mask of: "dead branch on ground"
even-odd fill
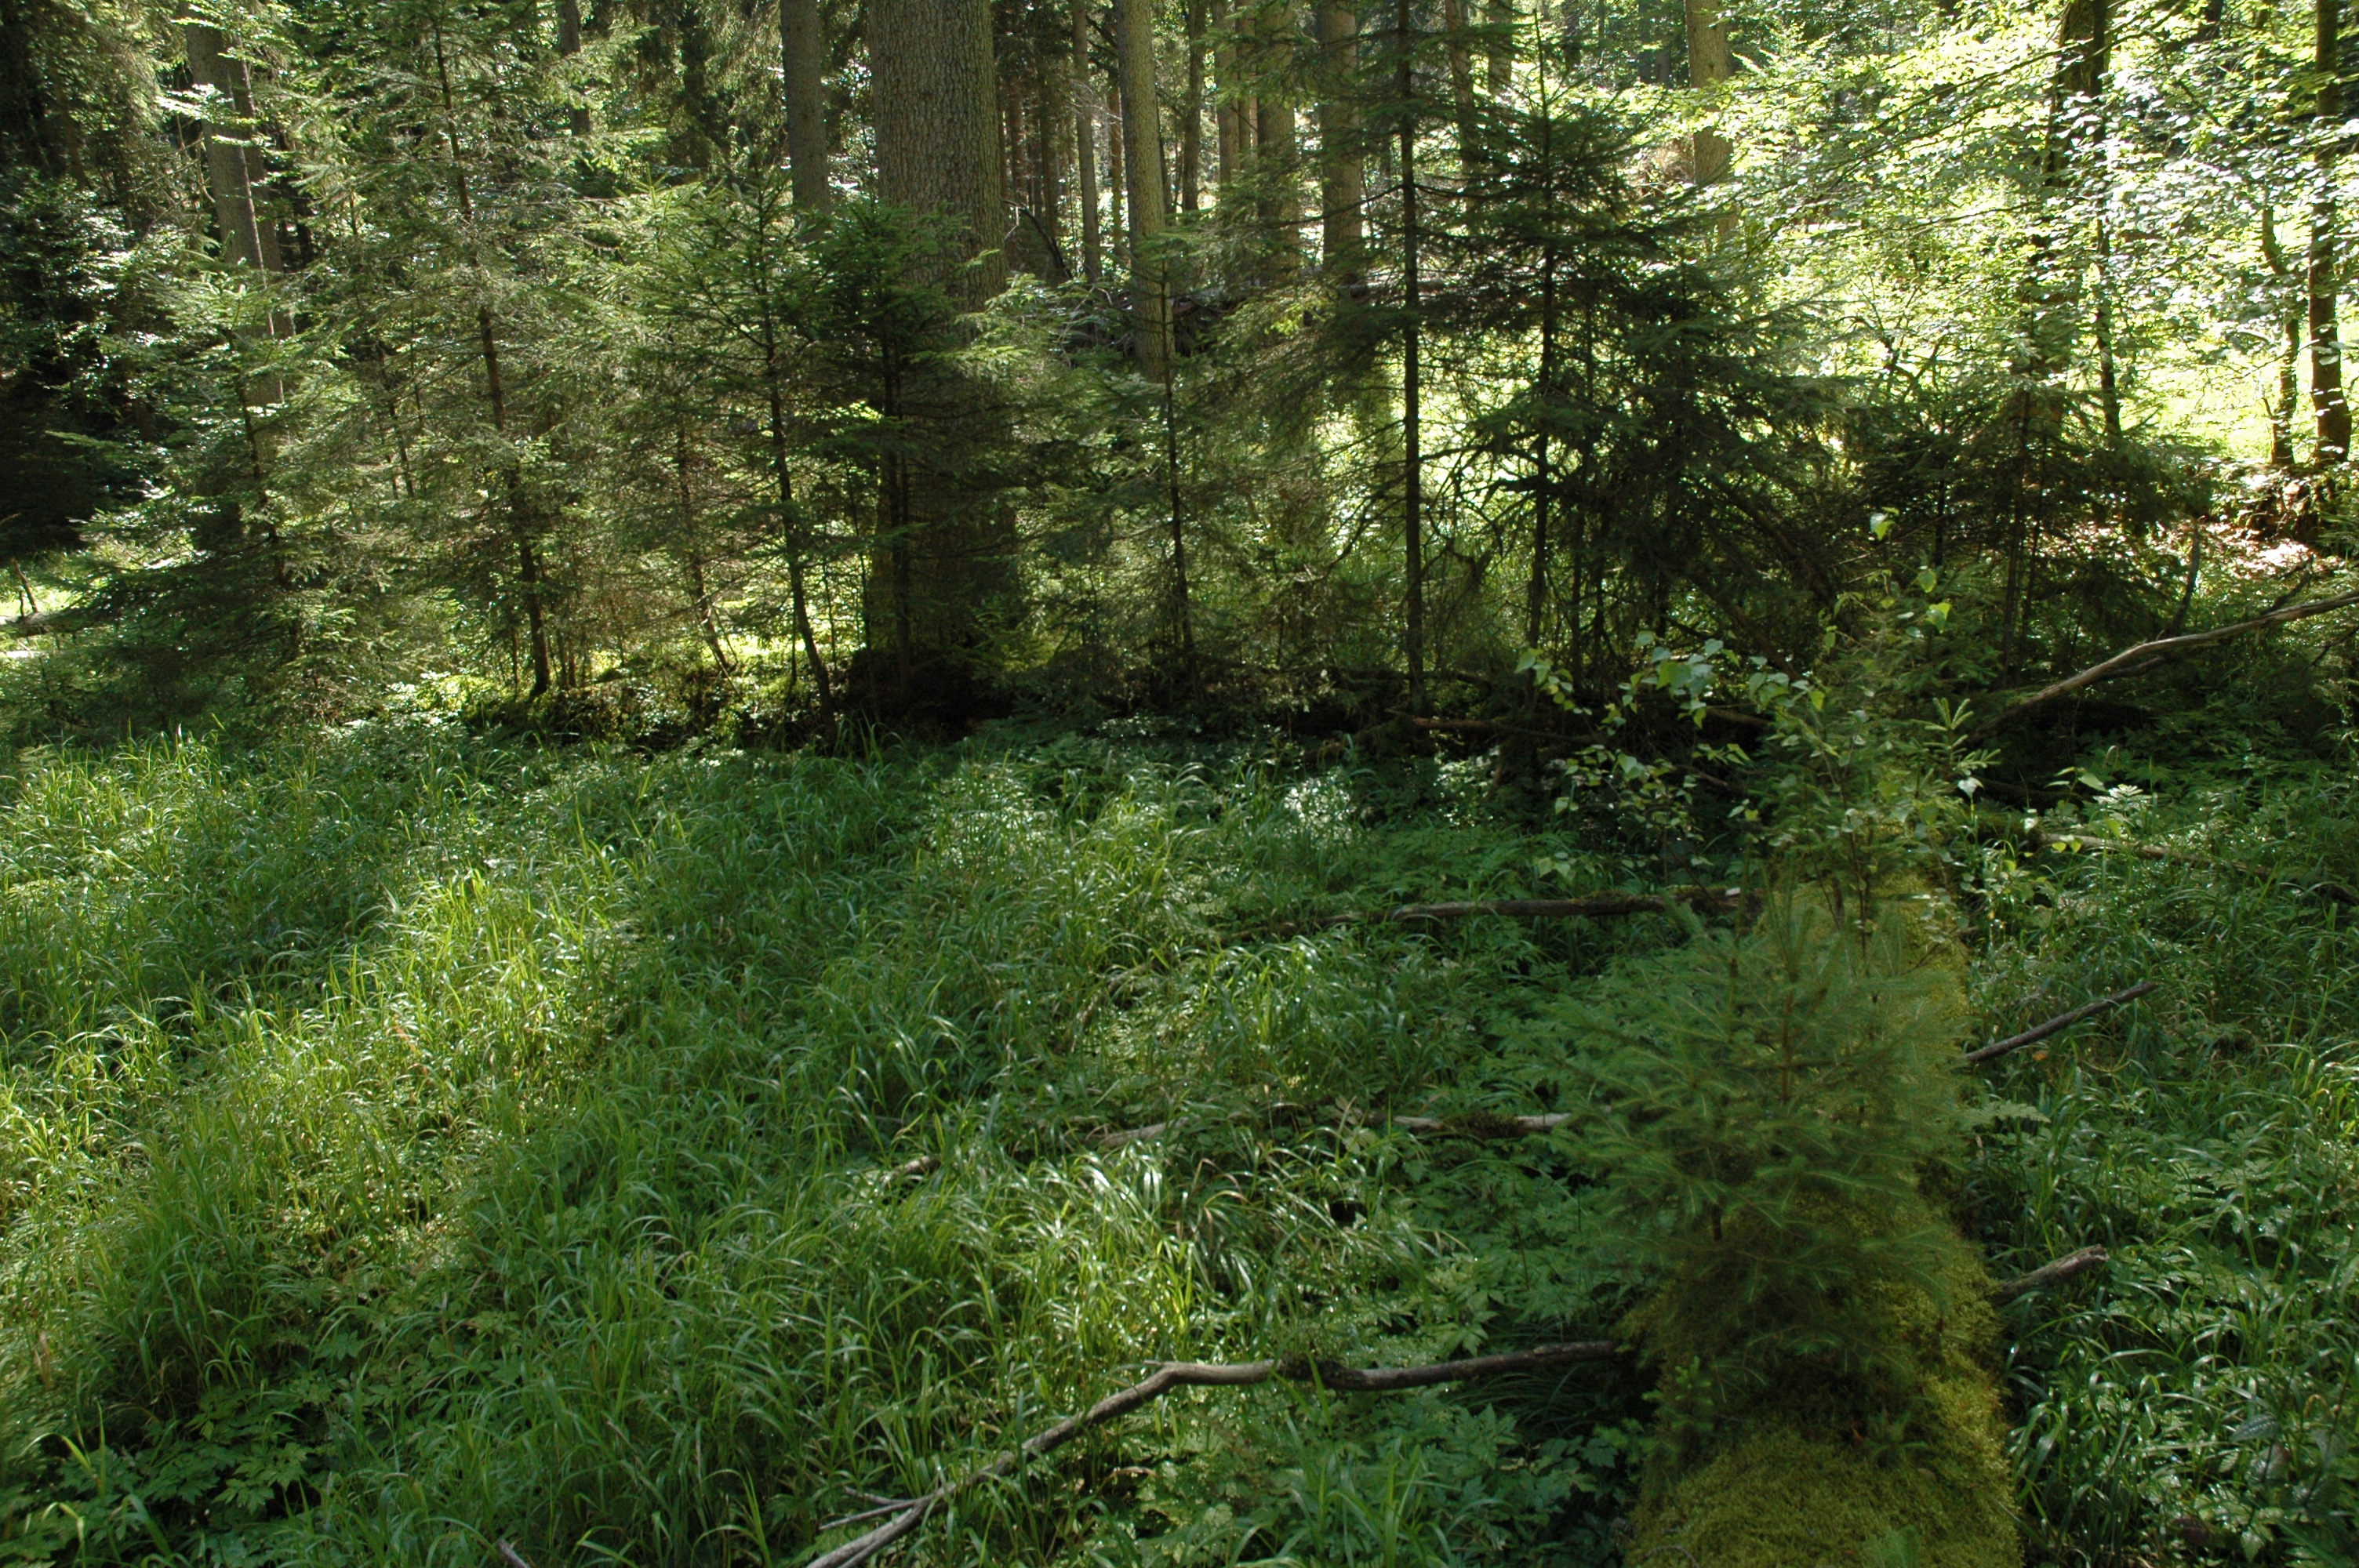
[[[2109,1262],[2109,1254],[2104,1246],[2090,1246],[2053,1260],[2019,1278],[1994,1286],[1990,1295],[1995,1303],[2003,1304],[2030,1292],[2056,1285]]]
[[[1963,1065],[1978,1065],[2047,1038],[2088,1017],[2150,993],[2158,988],[2157,982],[2146,979],[2124,990],[2081,1006],[2017,1034],[1969,1052],[1962,1056]]]

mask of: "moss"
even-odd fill
[[[1681,1550],[1708,1568],[1817,1568],[1892,1558],[1896,1540],[1912,1543],[1903,1556],[1922,1568],[2014,1568],[2022,1561],[1993,1363],[1998,1328],[1984,1271],[1972,1249],[1944,1229],[1936,1266],[1921,1282],[1885,1282],[1867,1291],[1856,1316],[1878,1354],[1868,1360],[1831,1353],[1740,1369],[1737,1387],[1715,1386],[1712,1370],[1727,1367],[1725,1331],[1713,1331],[1712,1303],[1658,1301],[1640,1315],[1651,1353],[1667,1369],[1662,1442],[1637,1518],[1632,1562],[1653,1551],[1676,1560]],[[1890,1221],[1913,1226],[1940,1222],[1928,1206]]]

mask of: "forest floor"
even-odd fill
[[[1170,1359],[1315,1354],[1368,1366],[1612,1335],[1636,1298],[1591,1202],[1577,1128],[1515,1141],[1415,1136],[1385,1117],[1571,1108],[1548,1005],[1623,957],[1680,939],[1675,918],[1295,928],[1307,916],[1398,903],[1633,886],[1638,868],[1494,806],[1480,760],[1310,767],[1281,742],[1195,745],[1146,732],[985,737],[948,752],[871,760],[491,746],[451,728],[391,726],[262,752],[177,743],[19,754],[0,783],[0,1561],[482,1563],[503,1539],[531,1563],[800,1562],[833,1519],[925,1488]],[[1979,848],[1967,883],[1978,1016],[1993,1036],[2147,979],[2155,993],[1981,1071],[1994,1102],[1955,1200],[1998,1277],[2100,1242],[2110,1268],[2006,1307],[2008,1414],[2034,1559],[2101,1563],[2332,1559],[2357,1413],[2359,946],[2348,911],[2274,880],[2359,877],[2348,770],[2253,756],[2051,814],[2050,829],[2128,834],[2204,861]],[[1647,1374],[1606,1365],[1376,1398],[1284,1383],[1181,1392],[929,1520],[905,1562],[1612,1563],[1648,1437]]]

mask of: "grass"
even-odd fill
[[[1144,1360],[1311,1351],[1374,1363],[1611,1333],[1633,1296],[1605,1262],[1578,1140],[1437,1143],[1380,1130],[1381,1110],[1547,1109],[1571,1089],[1528,1021],[1613,959],[1676,936],[1669,921],[1250,934],[1304,912],[1528,890],[1536,859],[1603,882],[1619,864],[1493,816],[1472,765],[1305,773],[1289,755],[1082,737],[874,761],[490,749],[426,726],[233,755],[190,742],[20,755],[0,794],[0,1562],[482,1563],[503,1537],[537,1564],[794,1563],[867,1493],[905,1495],[1130,1380]],[[2046,1119],[1992,1124],[1965,1186],[1996,1273],[2099,1239],[2118,1260],[2104,1279],[2012,1306],[2017,1455],[2037,1548],[2060,1561],[2272,1561],[2331,1552],[2350,1415],[2352,941],[2334,911],[2232,875],[2103,857],[2018,866],[1991,851],[1978,992],[1994,1028],[2158,972],[2165,993],[2006,1067],[1997,1087]],[[1181,1395],[933,1521],[903,1560],[925,1563],[1612,1563],[1650,1411],[1638,1375],[1593,1368],[1553,1379],[1349,1400],[1295,1385]],[[2291,777],[2146,808],[2139,834],[2344,875],[2359,858],[2339,784]],[[1109,1151],[1093,1134],[1162,1119],[1171,1134]]]

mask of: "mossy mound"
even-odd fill
[[[1894,1281],[1870,1288],[1859,1308],[1877,1353],[1869,1364],[1832,1353],[1752,1368],[1742,1390],[1714,1389],[1701,1369],[1728,1366],[1730,1346],[1703,1303],[1658,1301],[1640,1316],[1652,1352],[1672,1376],[1664,1404],[1664,1445],[1637,1516],[1632,1562],[1653,1553],[1712,1568],[2019,1568],[2021,1550],[1993,1364],[1998,1327],[1985,1275],[1971,1247],[1949,1233],[1931,1285]],[[1894,1219],[1917,1223],[1935,1219],[1930,1209]]]

